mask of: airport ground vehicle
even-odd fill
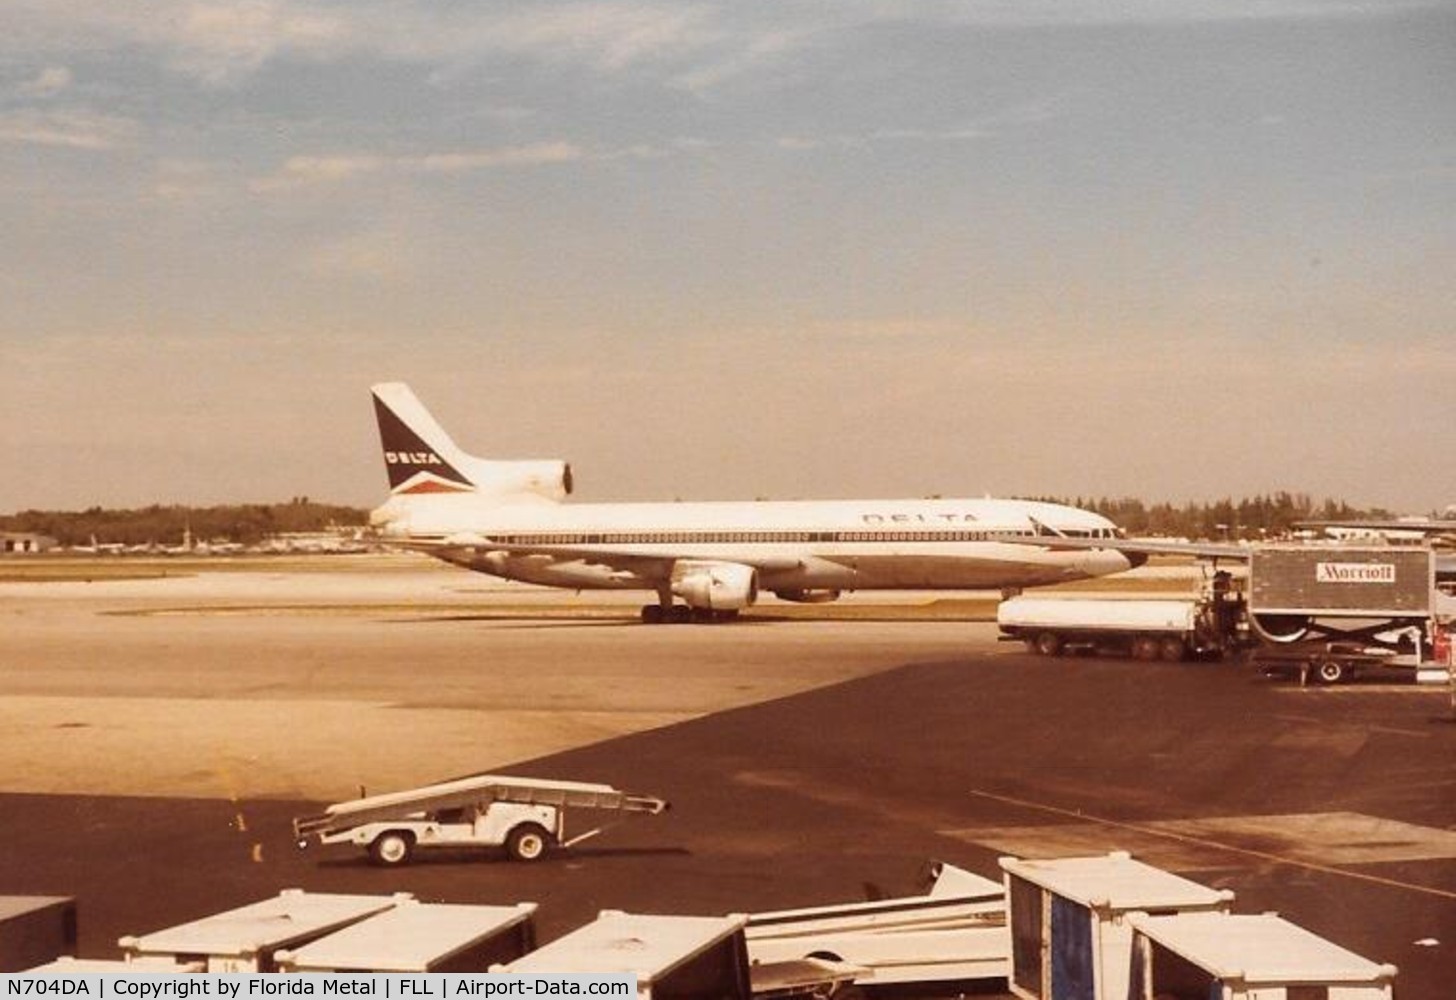
[[[750,914],[745,931],[749,955],[755,966],[816,960],[842,963],[858,970],[852,977],[859,986],[928,986],[1007,977],[1007,935],[1004,885],[952,865],[934,862],[929,867],[930,885],[921,895]]]
[[[1352,680],[1363,671],[1390,665],[1417,666],[1424,661],[1438,630],[1440,596],[1435,585],[1436,554],[1431,548],[1414,546],[1316,546],[1270,545],[1251,551],[1247,614],[1251,634],[1259,640],[1249,649],[1249,663],[1269,673],[1297,673],[1301,678],[1331,684]]]
[[[330,805],[322,814],[294,819],[294,833],[300,849],[316,838],[320,844],[351,843],[366,849],[374,863],[389,866],[406,864],[417,850],[435,848],[503,848],[512,860],[537,861],[554,847],[576,844],[603,831],[605,823],[568,839],[564,828],[567,809],[604,811],[624,818],[634,815],[656,815],[668,809],[668,803],[658,798],[628,794],[606,784],[483,775]]]
[[[1190,655],[1214,658],[1240,651],[1250,664],[1268,673],[1293,674],[1328,685],[1354,679],[1363,671],[1385,666],[1414,668],[1422,680],[1421,668],[1449,659],[1449,652],[1437,654],[1436,645],[1443,641],[1456,605],[1436,587],[1437,553],[1425,546],[1274,545],[1251,546],[1246,555],[1250,567],[1242,588],[1227,572],[1215,573],[1207,589],[1196,597],[1176,600],[1067,599],[1015,597],[1001,603],[997,617],[1003,640],[1025,641],[1032,651],[1046,655],[1085,650],[1151,659],[1181,660]]]
[[[1217,658],[1243,641],[1243,600],[1228,574],[1217,574],[1207,591],[1193,598],[1146,600],[1116,599],[1065,599],[1017,596],[1001,602],[996,619],[1004,640],[1024,641],[1032,652],[1052,656],[1078,649],[1132,656],[1136,659],[1181,661],[1191,656]]]

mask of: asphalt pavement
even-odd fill
[[[1045,856],[1122,849],[1211,886],[1233,889],[1239,912],[1274,911],[1374,961],[1398,964],[1397,995],[1408,1000],[1447,1000],[1456,976],[1456,730],[1444,692],[1380,682],[1307,690],[1229,665],[1148,663],[1092,658],[1046,659],[984,646],[958,657],[927,660],[521,762],[510,772],[608,782],[671,800],[671,812],[614,829],[581,846],[530,866],[472,854],[426,857],[404,869],[375,869],[351,848],[296,850],[288,827],[291,817],[318,809],[310,800],[0,794],[0,892],[78,895],[82,956],[114,957],[117,936],[158,929],[297,886],[316,891],[411,892],[430,902],[537,902],[539,934],[546,941],[608,909],[717,915],[916,892],[923,863],[939,858],[996,878],[999,855]],[[399,753],[428,754],[430,747],[413,742]],[[623,628],[628,643],[652,630]]]

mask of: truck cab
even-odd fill
[[[500,802],[491,802],[464,807],[453,807],[387,821],[370,822],[347,830],[319,836],[320,844],[350,843],[366,848],[373,863],[386,866],[402,865],[410,861],[416,850],[434,848],[504,848],[512,860],[537,861],[560,842],[563,833],[562,812],[553,806]]]

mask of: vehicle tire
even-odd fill
[[[1188,650],[1186,642],[1180,637],[1171,636],[1161,639],[1159,646],[1159,654],[1161,659],[1170,662],[1181,662],[1187,658]]]
[[[663,622],[665,617],[665,610],[661,605],[655,604],[649,604],[643,606],[640,613],[641,621],[645,624],[659,624]]]
[[[1133,639],[1132,650],[1133,658],[1142,661],[1152,661],[1158,658],[1160,650],[1160,641],[1154,636],[1138,636]]]
[[[1325,660],[1317,663],[1313,672],[1314,679],[1321,684],[1330,685],[1341,683],[1349,679],[1351,671],[1348,665],[1337,660]]]
[[[1032,641],[1032,649],[1037,655],[1052,657],[1057,656],[1062,652],[1063,644],[1061,637],[1053,632],[1045,631],[1037,634]]]
[[[675,624],[681,624],[690,623],[693,619],[693,609],[687,605],[681,604],[676,604],[666,611],[665,621]]]
[[[406,831],[387,831],[374,838],[369,847],[369,856],[375,864],[388,867],[400,866],[406,864],[412,856],[414,845],[414,837]]]
[[[548,851],[552,845],[553,839],[549,832],[538,824],[526,823],[513,828],[506,839],[506,850],[511,859],[525,862],[540,860]]]

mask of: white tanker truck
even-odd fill
[[[1194,657],[1215,659],[1234,652],[1246,652],[1249,663],[1267,670],[1291,671],[1327,684],[1350,680],[1363,669],[1389,665],[1421,667],[1431,660],[1453,613],[1451,599],[1436,589],[1437,554],[1425,546],[1270,545],[1251,547],[1246,593],[1227,571],[1215,573],[1209,586],[1198,596],[1184,599],[1136,600],[1096,598],[1015,597],[1002,602],[996,616],[1003,640],[1025,642],[1031,651],[1048,656],[1077,651],[1176,661]]]

